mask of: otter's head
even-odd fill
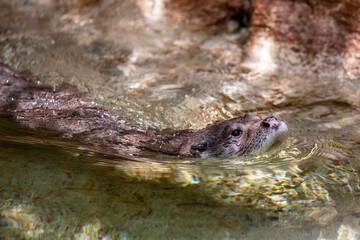
[[[287,125],[274,117],[270,117],[263,120],[259,117],[254,115],[244,115],[246,116],[234,118],[229,120],[216,122],[199,131],[195,135],[195,140],[191,146],[190,151],[190,155],[194,157],[210,158],[211,157],[220,157],[239,156],[259,151],[265,151],[279,144],[285,139],[287,131]]]

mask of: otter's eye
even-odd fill
[[[234,130],[231,134],[232,136],[237,137],[241,136],[242,132],[242,130],[238,129]]]

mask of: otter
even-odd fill
[[[186,130],[170,130],[144,129],[139,126],[134,126],[118,122],[114,118],[118,113],[114,109],[104,106],[100,106],[87,100],[85,93],[79,92],[76,88],[66,85],[55,91],[48,87],[39,86],[31,81],[31,79],[15,72],[4,64],[0,64],[0,115],[10,117],[19,124],[28,128],[59,134],[63,137],[84,143],[99,151],[114,152],[123,156],[140,156],[150,152],[158,152],[173,155],[207,158],[240,156],[269,149],[280,144],[285,138],[287,131],[287,127],[285,123],[273,117],[262,119],[255,115],[247,115],[223,121],[217,121],[198,131]]]
[[[211,157],[222,157],[241,156],[246,154],[266,151],[280,144],[284,139],[288,130],[285,122],[279,120],[274,117],[269,117],[262,120],[258,115],[246,115],[228,120],[216,122],[197,132],[193,136],[190,141],[190,155],[194,157],[210,158]],[[187,152],[188,148],[184,151]]]

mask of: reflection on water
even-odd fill
[[[131,1],[102,1],[92,12],[91,8],[61,12],[42,1],[20,1],[0,1],[2,8],[6,13],[0,17],[0,60],[20,71],[29,69],[36,81],[56,87],[62,82],[68,82],[89,93],[97,102],[118,108],[120,120],[161,128],[199,128],[214,120],[231,117],[239,112],[253,111],[262,116],[277,115],[288,123],[290,135],[281,148],[268,153],[232,159],[186,159],[157,154],[132,159],[95,153],[86,146],[22,129],[5,119],[0,120],[0,239],[128,239],[165,238],[204,239],[360,239],[360,201],[359,197],[360,129],[358,112],[348,107],[329,103],[313,107],[256,110],[265,107],[257,98],[257,90],[244,79],[253,80],[257,75],[247,76],[239,65],[243,53],[238,44],[241,33],[210,35],[206,33],[190,33],[164,26],[150,28],[142,19]],[[248,95],[239,96],[242,90]]]
[[[74,144],[49,136],[41,136],[18,127],[6,119],[0,122],[1,184],[0,228],[5,236],[31,239],[76,238],[116,238],[145,238],[150,235],[159,238],[183,237],[188,238],[223,238],[258,239],[264,236],[283,239],[316,239],[321,234],[329,239],[355,239],[360,236],[358,225],[360,213],[358,194],[359,190],[359,143],[352,139],[347,129],[336,131],[337,139],[332,138],[329,132],[310,130],[304,122],[292,119],[289,123],[291,134],[282,147],[269,153],[233,159],[183,159],[161,155],[130,159],[94,153],[83,146]],[[316,121],[306,124],[315,125]]]

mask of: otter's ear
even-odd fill
[[[196,157],[201,157],[201,153],[207,150],[208,146],[208,142],[207,144],[206,140],[202,140],[204,141],[197,142],[192,145],[190,151],[191,156]]]

